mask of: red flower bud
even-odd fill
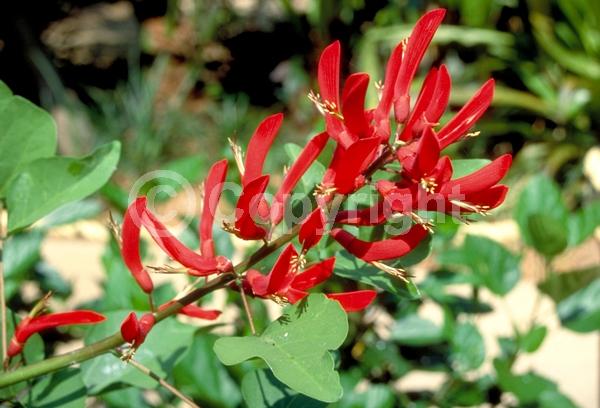
[[[213,224],[223,187],[227,174],[227,160],[223,159],[212,166],[204,183],[204,192],[202,213],[200,218],[199,235],[201,247],[201,253],[204,258],[215,258],[215,252],[213,238]]]
[[[270,116],[265,119],[259,124],[250,140],[244,164],[243,187],[263,174],[264,163],[267,155],[282,123],[283,119],[283,114],[279,113]]]
[[[303,247],[303,251],[306,251],[314,246],[319,242],[325,231],[325,220],[321,208],[317,207],[302,223],[299,232],[299,240]]]

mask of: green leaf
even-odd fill
[[[82,380],[80,369],[76,368],[70,368],[58,371],[51,375],[44,377],[33,386],[30,397],[23,397],[22,402],[29,406],[40,408],[49,408],[53,407],[70,408],[79,408],[84,407],[87,394],[86,388]]]
[[[474,324],[470,323],[463,323],[456,326],[451,340],[451,350],[450,359],[455,370],[462,372],[473,370],[481,366],[485,359],[485,346],[483,338]]]
[[[557,310],[562,325],[576,332],[591,332],[600,329],[600,277],[590,284],[576,292],[560,302],[557,306]]]
[[[227,365],[234,365],[255,357],[261,358],[268,364],[276,378],[294,390],[315,399],[327,402],[334,402],[341,398],[342,392],[338,374],[334,369],[334,360],[329,350],[334,350],[341,346],[348,332],[347,318],[339,303],[328,299],[323,294],[311,294],[307,299],[287,309],[285,314],[276,321],[270,324],[260,337],[228,337],[219,339],[215,344],[214,349],[221,361]]]
[[[597,278],[600,278],[600,268],[597,267],[562,273],[553,273],[543,282],[539,284],[540,291],[549,296],[557,303],[563,300],[579,290],[587,286]]]
[[[422,318],[415,314],[410,314],[396,321],[393,325],[391,331],[391,339],[403,345],[416,346],[426,346],[441,343],[444,339],[443,329],[439,326],[429,320]]]
[[[50,114],[26,100],[18,96],[12,96],[3,83],[3,89],[0,93],[0,126],[2,130],[0,134],[0,197],[4,197],[10,181],[30,162],[37,159],[54,156],[56,148],[56,126]]]
[[[197,332],[194,336],[192,343],[188,345],[188,349],[179,362],[173,369],[173,376],[176,388],[185,394],[201,402],[201,406],[222,407],[237,407],[241,401],[241,396],[238,387],[225,368],[220,362],[213,351],[213,347],[217,337],[211,334],[201,332]]]
[[[567,231],[559,220],[555,219],[548,215],[536,213],[529,216],[527,220],[528,224],[528,228],[532,242],[533,247],[540,253],[548,258],[552,258],[565,250],[568,244]]]
[[[243,378],[241,386],[243,398],[248,408],[317,408],[327,406],[322,402],[298,393],[287,387],[276,378],[269,370],[264,369],[249,372]]]
[[[388,274],[382,272],[377,268],[366,263],[348,253],[344,250],[337,253],[334,273],[338,276],[360,282],[386,291],[400,298],[416,299],[420,298],[420,293],[417,287],[413,282],[407,283]]]
[[[8,190],[7,202],[9,213],[8,226],[9,232],[29,225],[64,204],[84,198],[93,193],[106,183],[116,168],[120,152],[120,145],[117,141],[97,148],[91,155],[80,159],[61,157],[39,159],[25,166],[14,179]]]
[[[525,243],[535,247],[535,239],[530,229],[530,217],[536,215],[546,217],[548,221],[555,224],[551,231],[560,228],[567,232],[567,225],[568,211],[563,202],[559,187],[554,181],[544,174],[540,174],[531,178],[524,188],[519,197],[515,210],[515,218],[520,228]]]
[[[570,246],[574,246],[583,242],[592,235],[595,230],[600,224],[600,201],[595,201],[585,206],[579,210],[569,215],[568,222],[568,241]]]
[[[539,398],[540,408],[577,408],[577,405],[575,404],[565,395],[556,390],[543,391]]]
[[[359,392],[353,390],[349,392],[344,392],[344,396],[339,402],[332,404],[332,408],[393,408],[398,406],[394,393],[390,386],[383,384],[369,384],[366,390]]]
[[[544,392],[552,391],[556,391],[557,387],[556,384],[549,380],[532,372],[519,375],[512,374],[510,370],[510,365],[508,361],[503,359],[494,359],[494,366],[496,370],[499,387],[504,391],[513,393],[519,400],[523,404],[527,404],[535,402]]]
[[[180,360],[192,341],[194,327],[183,324],[174,319],[167,319],[154,326],[143,344],[136,352],[135,359],[158,375],[163,378],[172,372],[173,366]],[[83,380],[90,393],[97,393],[114,384],[124,383],[143,388],[156,388],[159,383],[111,354],[104,354],[81,364],[81,368]],[[91,344],[119,331],[121,323],[129,312],[128,310],[104,313],[108,320],[100,324],[91,326],[85,337],[85,344]]]
[[[18,292],[22,284],[29,276],[29,272],[40,259],[40,249],[44,234],[40,231],[36,230],[32,230],[10,236],[6,241],[3,254],[4,258],[5,288],[5,295],[8,300]]]
[[[453,407],[458,406],[482,406],[486,401],[486,392],[487,390],[483,381],[472,382],[454,378],[453,378],[443,386],[446,391],[443,399],[448,405]]]
[[[519,345],[521,349],[529,353],[535,352],[541,345],[547,333],[547,329],[545,326],[537,325],[532,327],[530,331],[519,338]]]
[[[505,295],[515,286],[519,279],[520,275],[520,257],[510,252],[503,246],[495,241],[485,237],[480,236],[466,235],[462,248],[451,250],[441,253],[438,260],[443,265],[459,267],[466,267],[474,276],[478,278],[479,282],[497,295]]]
[[[452,168],[453,172],[452,174],[452,178],[455,179],[465,176],[474,172],[478,170],[491,162],[491,160],[487,159],[458,159],[456,160],[452,160]]]
[[[80,220],[93,218],[101,212],[103,208],[102,203],[98,200],[88,199],[68,203],[61,206],[42,219],[37,227],[41,229],[46,230],[57,226],[69,224]]]

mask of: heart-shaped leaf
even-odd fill
[[[340,347],[348,332],[347,318],[339,303],[328,299],[323,294],[313,294],[301,302],[291,307],[277,320],[269,325],[261,336],[235,337],[227,337],[217,340],[214,349],[222,363],[232,366],[254,357],[262,358],[269,366],[277,379],[296,391],[315,399],[327,402],[333,402],[341,399],[342,391],[338,374],[334,368],[334,360],[329,350],[334,350]]]
[[[81,158],[56,157],[39,159],[26,165],[13,180],[7,192],[7,201],[9,212],[8,226],[9,232],[29,225],[55,209],[66,203],[82,199],[96,191],[106,183],[116,168],[120,152],[120,144],[116,141],[100,147],[88,156]]]
[[[265,369],[252,371],[246,374],[242,381],[242,394],[248,408],[321,408],[327,405],[322,402],[298,393],[290,389],[274,377],[274,375],[268,370]]]

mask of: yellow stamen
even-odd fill
[[[337,191],[337,187],[327,186],[321,183],[319,183],[318,185],[317,183],[315,190],[313,194],[316,196],[328,196],[333,194]]]
[[[243,151],[241,147],[234,141],[230,138],[228,138],[228,141],[231,149],[234,156],[235,161],[241,176],[243,176],[245,172],[244,162],[243,155]]]
[[[423,189],[428,193],[434,193],[435,191],[438,186],[438,184],[434,178],[430,177],[425,177],[420,180],[420,183]]]
[[[334,102],[330,101],[323,101],[321,95],[318,93],[316,93],[311,90],[308,95],[309,100],[314,104],[320,113],[324,116],[328,114],[336,117],[341,120],[345,120],[343,116]]]
[[[490,207],[486,205],[480,205],[472,204],[457,200],[450,200],[451,203],[459,207],[478,214],[485,216],[489,214]]]

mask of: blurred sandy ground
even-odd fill
[[[519,359],[517,365],[519,373],[532,369],[557,382],[561,390],[581,407],[596,408],[600,406],[599,395],[600,373],[600,337],[598,333],[582,335],[561,329],[551,300],[545,297],[539,307],[538,322],[548,326],[549,332],[541,348],[533,355],[523,354]],[[67,305],[55,305],[64,308],[72,307],[84,301],[102,296],[100,285],[104,276],[100,260],[107,237],[105,225],[96,221],[84,221],[53,231],[43,246],[43,257],[73,285],[73,294]],[[520,328],[528,325],[535,298],[535,282],[543,273],[543,262],[532,253],[524,255],[522,268],[525,276],[504,301],[483,291],[482,300],[491,303],[495,312],[479,316],[477,322],[484,336],[489,357],[499,354],[497,337],[511,335],[511,317]],[[499,241],[516,251],[520,246],[517,227],[511,220],[494,223],[478,223],[465,227],[463,232],[484,235]],[[597,244],[592,240],[558,258],[555,265],[558,270],[569,270],[600,264],[600,255]],[[414,372],[399,380],[397,386],[404,390],[434,387],[443,380],[442,375],[423,372]],[[441,321],[441,312],[433,303],[424,307],[424,314],[433,321]],[[218,322],[228,323],[237,317],[236,308],[227,308]],[[223,308],[225,299],[221,296],[215,296],[210,306]],[[427,263],[414,268],[418,278],[426,273]],[[78,346],[78,344],[68,344],[58,352],[63,352]],[[491,371],[491,359],[482,367],[483,371]],[[182,288],[185,283],[179,279],[175,287]],[[158,279],[168,279],[161,275]]]

